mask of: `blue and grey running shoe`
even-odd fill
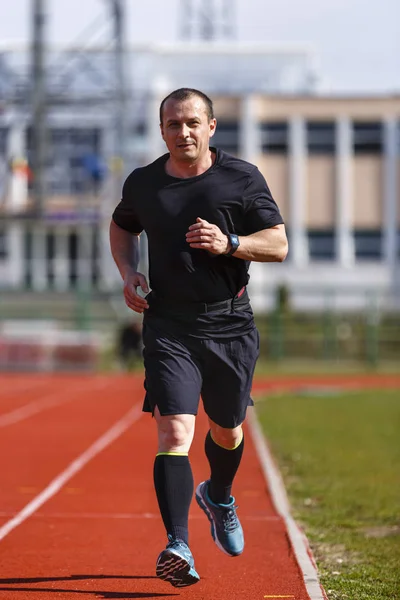
[[[194,567],[194,560],[190,550],[186,543],[180,540],[172,538],[172,536],[168,535],[169,542],[164,550],[160,554],[157,560],[156,567],[156,575],[161,579],[167,581],[175,587],[184,587],[192,585],[198,582],[200,578]]]
[[[209,479],[199,484],[196,490],[195,496],[198,504],[207,516],[211,524],[211,534],[218,548],[230,556],[238,556],[243,552],[244,546],[244,537],[241,525],[236,513],[235,499],[231,496],[231,500],[229,504],[214,504],[209,497],[208,493]]]

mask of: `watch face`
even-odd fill
[[[231,249],[229,253],[231,255],[237,250],[240,244],[238,235],[234,234],[229,234],[230,243],[231,245]]]

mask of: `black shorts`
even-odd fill
[[[149,318],[145,323],[143,331],[145,376],[145,384],[146,394],[142,411],[154,413],[156,405],[161,415],[190,414],[196,415],[201,394],[205,411],[212,421],[225,428],[233,428],[241,424],[245,419],[247,406],[254,405],[250,395],[254,371],[259,352],[259,334],[255,327],[242,335],[227,339],[215,340],[176,335],[159,328]]]

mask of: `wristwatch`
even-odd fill
[[[230,247],[228,251],[228,252],[225,253],[226,256],[230,256],[234,254],[239,247],[240,245],[239,238],[237,234],[232,233],[228,233],[227,235],[229,240]]]

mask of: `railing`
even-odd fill
[[[315,361],[352,361],[363,362],[373,366],[384,361],[398,362],[400,372],[400,314],[386,314],[377,321],[368,313],[354,314],[337,314],[329,313],[317,315],[303,314],[298,313],[289,315],[277,311],[264,315],[257,315],[256,320],[261,336],[261,356],[278,362],[290,359],[295,359]]]
[[[84,344],[92,362],[102,349],[112,350],[119,329],[123,323],[139,319],[124,304],[121,290],[116,290],[113,295],[103,293],[78,290],[75,294],[19,292],[6,294],[0,292],[0,339],[2,351],[0,355],[0,369],[11,369],[13,363],[35,361],[35,355],[40,356],[41,368],[61,368],[63,362],[56,358],[63,347],[63,356],[69,356],[68,368],[72,366],[75,355],[77,369],[84,356],[79,349]],[[307,361],[312,364],[334,361],[362,363],[372,368],[386,362],[400,366],[400,311],[390,311],[382,309],[383,303],[372,302],[370,295],[366,292],[364,307],[355,311],[334,311],[329,303],[323,311],[302,311],[291,309],[281,292],[276,307],[265,312],[256,312],[255,316],[261,339],[260,357],[281,364],[293,360]]]
[[[374,366],[383,361],[398,362],[400,372],[400,314],[399,297],[394,290],[359,289],[347,288],[333,290],[321,288],[298,288],[291,290],[283,286],[275,290],[274,307],[266,312],[256,312],[256,320],[261,336],[261,355],[266,358],[277,361],[292,359],[306,359],[314,361],[353,361],[362,362]]]

